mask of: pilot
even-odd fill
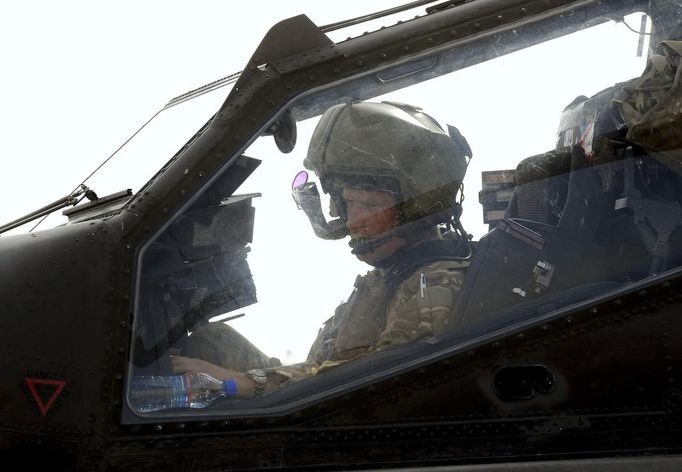
[[[223,324],[228,354],[220,360],[209,362],[207,354],[173,356],[172,362],[175,373],[205,372],[219,379],[233,379],[237,386],[237,396],[259,396],[289,382],[307,378],[329,368],[370,353],[440,334],[458,323],[454,311],[471,253],[469,238],[460,224],[462,183],[471,151],[465,139],[453,126],[446,133],[435,120],[418,108],[393,102],[356,102],[331,107],[324,113],[313,134],[304,165],[316,173],[324,191],[330,194],[332,216],[338,218],[327,225],[323,219],[315,229],[317,235],[327,238],[349,237],[354,256],[374,267],[366,275],[357,277],[354,289],[348,299],[321,328],[305,362],[286,366],[266,356],[232,329]],[[315,228],[314,209],[304,208],[305,209]]]

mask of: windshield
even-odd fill
[[[651,25],[647,16],[638,11],[617,22],[605,18],[584,24],[579,31],[514,52],[518,45],[492,44],[494,59],[363,101],[340,100],[312,119],[315,99],[308,96],[292,104],[243,154],[234,166],[143,252],[128,402],[139,415],[206,415],[297,403],[343,385],[359,385],[384,368],[401,368],[400,349],[456,349],[465,341],[503,327],[549,316],[552,312],[673,269],[682,262],[677,215],[680,189],[679,164],[667,135],[652,137],[649,108],[664,100],[679,61],[679,46],[649,45]],[[650,46],[667,66],[665,80],[653,73],[647,58]],[[425,58],[413,70],[438,67],[438,59]],[[318,97],[335,96],[340,88],[320,91]],[[187,394],[187,385],[202,389],[202,396]],[[185,392],[172,400],[162,396],[164,391]],[[467,62],[458,49],[456,60]],[[388,72],[379,81],[393,80]]]
[[[84,175],[70,175],[68,181],[57,179],[49,172],[43,178],[52,181],[59,180],[62,194],[53,197],[63,197],[79,189],[79,181],[95,193],[87,198],[82,191],[78,193],[69,205],[63,205],[28,221],[9,230],[6,234],[15,234],[64,224],[66,214],[69,222],[74,222],[81,207],[69,208],[77,203],[86,203],[97,198],[103,203],[110,197],[122,192],[135,193],[167,162],[170,156],[174,156],[212,116],[228,94],[231,88],[230,84],[219,88],[213,89],[189,101],[172,100],[155,112],[151,112],[132,127],[122,131],[114,137],[116,144],[113,148],[110,143],[95,136],[80,136],[79,147],[91,146],[92,155],[87,157],[91,165]],[[41,208],[48,202],[39,200],[45,195],[30,194],[22,204],[26,211]],[[115,208],[103,204],[93,212],[105,213]],[[7,212],[7,221],[0,221],[3,226],[22,214],[14,214],[12,220]],[[116,201],[116,207],[120,208],[129,198]],[[27,206],[29,199],[35,207]]]

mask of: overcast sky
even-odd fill
[[[354,0],[343,2],[343,8],[331,8],[328,2],[266,0],[253,3],[204,0],[190,2],[170,0],[99,2],[80,0],[29,0],[0,3],[0,59],[3,72],[0,76],[0,136],[3,170],[0,191],[0,224],[4,224],[69,193],[124,141],[171,98],[242,69],[268,29],[282,19],[305,13],[319,26],[391,6],[389,1],[366,2]],[[120,182],[120,190],[130,186],[125,182]]]

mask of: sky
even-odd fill
[[[344,1],[344,8],[330,8],[326,2],[264,0],[256,3],[201,0],[191,2],[172,0],[98,2],[79,0],[30,0],[0,3],[0,109],[0,136],[3,170],[0,188],[0,226],[68,194],[171,98],[242,69],[269,28],[283,19],[304,13],[319,26],[389,7],[392,2],[374,0],[370,11],[366,1]],[[60,210],[54,224],[65,221]],[[24,232],[34,225],[28,225],[14,232]],[[121,181],[117,191],[130,185]]]

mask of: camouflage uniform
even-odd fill
[[[311,348],[306,362],[283,367],[275,367],[268,370],[286,379],[299,380],[316,374],[326,369],[370,353],[397,346],[430,336],[438,336],[457,323],[454,313],[454,308],[464,280],[464,271],[469,263],[465,261],[438,261],[423,265],[393,289],[389,270],[375,269],[356,279],[355,288],[348,300],[337,307],[334,316],[325,322]]]
[[[213,323],[195,330],[182,351],[184,356],[200,358],[221,366],[244,371],[251,368],[265,368],[279,382],[304,379],[326,369],[370,353],[397,346],[429,336],[437,336],[458,323],[453,311],[464,280],[464,272],[469,263],[465,261],[437,261],[423,265],[397,284],[389,269],[376,269],[356,278],[354,289],[348,300],[337,307],[334,315],[322,326],[305,362],[282,367],[278,359],[268,357],[234,329],[222,323]]]
[[[655,54],[650,57],[646,68],[642,76],[625,83],[613,100],[628,126],[627,139],[650,151],[656,152],[654,156],[679,174],[682,174],[682,154],[679,149],[682,145],[682,81],[678,80],[682,71],[682,41],[665,41],[661,43],[662,54]]]

